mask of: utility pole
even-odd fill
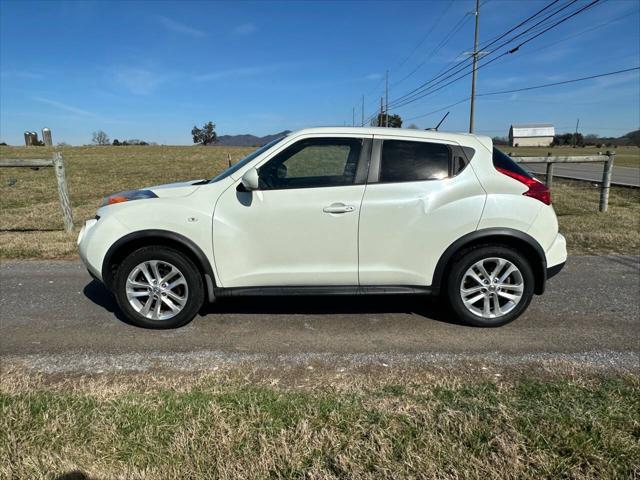
[[[479,53],[478,50],[479,18],[480,0],[476,0],[475,21],[474,48],[472,53],[473,57],[473,63],[472,82],[470,102],[470,110],[469,133],[473,133],[474,127],[474,119],[475,97],[476,84],[477,70],[477,62]]]
[[[385,126],[388,127],[389,125],[389,115],[388,106],[389,108],[388,99],[388,70],[386,70],[385,79]]]
[[[378,126],[383,126],[384,110],[384,108],[383,97],[380,97],[380,114],[377,127]]]
[[[577,137],[579,125],[579,117],[577,120],[575,132],[573,138],[573,146],[575,149],[575,147],[577,143]]]
[[[361,116],[361,126],[364,127],[365,118],[365,99],[364,95],[362,95],[362,99]]]
[[[352,126],[355,126],[355,107],[352,107]]]

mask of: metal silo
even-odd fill
[[[25,142],[25,146],[32,146],[37,145],[38,141],[38,138],[37,133],[28,131],[27,130],[24,134]]]
[[[42,135],[43,141],[45,146],[52,146],[52,134],[50,129],[46,127],[42,129]]]

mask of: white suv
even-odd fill
[[[200,310],[204,301],[224,296],[372,294],[443,294],[456,317],[476,326],[498,326],[514,320],[527,308],[534,294],[543,294],[546,280],[561,269],[566,259],[566,243],[559,231],[548,189],[496,148],[488,137],[415,130],[376,128],[317,128],[298,131],[265,145],[211,180],[190,181],[119,193],[105,198],[95,218],[86,222],[78,239],[80,254],[90,273],[112,290],[124,314],[136,325],[155,328],[173,328],[189,322]]]

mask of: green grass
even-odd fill
[[[67,147],[63,149],[66,164],[69,187],[77,228],[73,234],[64,234],[52,169],[39,170],[0,168],[0,258],[76,258],[75,239],[82,221],[93,217],[102,197],[114,192],[182,180],[212,177],[227,166],[227,154],[235,162],[253,149],[247,148],[221,147],[110,146],[104,147]],[[587,183],[573,183],[556,180],[553,193],[554,205],[559,215],[560,229],[568,237],[570,254],[597,253],[637,253],[640,246],[640,198],[636,189],[612,188],[610,210],[606,215],[597,212],[598,191]],[[40,147],[0,147],[0,158],[29,158],[50,156],[53,149]],[[625,161],[638,162],[639,148],[625,147],[618,150]],[[563,149],[553,151],[558,154],[589,154],[589,149]],[[520,153],[530,155],[541,154],[540,150],[529,149]]]
[[[595,155],[601,152],[611,151],[616,153],[614,165],[621,166],[636,167],[640,168],[640,147],[633,146],[613,147],[607,147],[603,148],[595,147],[580,147],[574,148],[566,146],[554,147],[520,147],[498,146],[505,153],[513,152],[514,156],[547,156],[548,151],[554,156],[574,156]]]
[[[317,380],[310,389],[291,386],[272,386],[231,377],[200,376],[190,384],[168,385],[167,379],[148,377],[124,380],[124,375],[106,378],[59,379],[57,385],[17,386],[6,379],[0,394],[0,478],[50,478],[77,469],[92,478],[129,478],[152,479],[191,478],[509,478],[528,479],[551,478],[632,478],[640,464],[640,386],[636,376],[584,377],[573,376],[544,378],[533,373],[518,373],[501,380],[441,373],[434,376],[402,373],[365,376],[353,373],[339,380]]]

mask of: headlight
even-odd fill
[[[142,199],[157,198],[157,195],[150,190],[132,190],[113,194],[104,198],[100,206],[104,206],[113,204]]]

